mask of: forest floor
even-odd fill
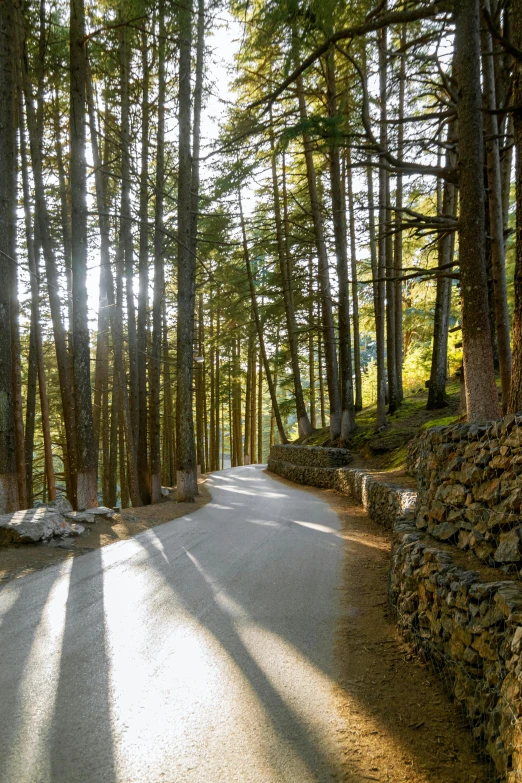
[[[313,493],[324,498],[339,515],[346,544],[342,593],[344,608],[336,642],[341,669],[341,681],[335,698],[345,726],[340,733],[345,783],[376,781],[383,783],[484,783],[493,779],[491,770],[475,751],[467,722],[445,691],[443,683],[400,637],[387,603],[387,579],[391,542],[390,532],[370,520],[362,508],[349,499],[330,490],[313,489]]]
[[[14,544],[0,548],[0,583],[6,582],[72,557],[82,555],[109,544],[130,538],[147,529],[184,516],[206,505],[212,499],[205,483],[206,478],[203,474],[198,480],[200,494],[194,503],[177,503],[174,497],[166,497],[156,504],[135,508],[126,508],[109,520],[102,519],[90,526],[84,526],[89,534],[64,540],[52,538],[50,542],[40,542],[32,544]]]
[[[451,379],[447,386],[447,406],[435,411],[426,411],[426,406],[428,394],[427,390],[420,389],[407,394],[398,410],[393,414],[387,416],[388,427],[380,430],[376,429],[376,405],[369,406],[356,415],[356,431],[347,447],[355,454],[352,466],[368,468],[378,478],[399,485],[413,487],[415,482],[405,471],[406,448],[409,441],[421,430],[440,425],[447,425],[459,419],[460,386],[457,380]],[[310,445],[329,445],[329,428],[324,428],[316,431],[313,435],[298,442]]]

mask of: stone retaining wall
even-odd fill
[[[323,468],[341,467],[345,466],[351,462],[353,458],[352,454],[348,449],[340,448],[335,448],[306,446],[290,444],[284,445],[275,445],[271,447],[270,454],[271,459],[283,461],[287,461],[295,465]]]
[[[394,532],[389,578],[391,603],[401,632],[440,675],[469,720],[471,730],[479,748],[493,761],[498,779],[507,783],[519,783],[522,779],[522,588],[518,581],[492,581],[491,571],[480,566],[476,569],[466,565],[471,557],[457,553],[457,548],[438,540],[428,533],[415,491],[384,484],[362,469],[305,467],[293,464],[287,459],[294,453],[283,446],[286,460],[275,459],[272,450],[268,464],[269,470],[298,483],[335,489],[361,503],[371,518]],[[423,433],[416,444],[418,469],[425,470],[428,462],[431,471],[429,483],[421,478],[420,495],[438,490],[430,485],[448,472],[448,464],[455,459],[454,449],[465,441],[453,438],[465,431],[446,427],[453,433],[439,429],[433,434]],[[440,478],[439,485],[452,486],[458,482],[452,478]],[[464,432],[467,439],[485,434],[469,428]],[[500,426],[500,437],[507,437]]]
[[[400,630],[444,680],[449,690],[468,718],[473,736],[479,748],[493,760],[498,779],[511,783],[522,780],[522,736],[520,718],[522,714],[522,588],[519,583],[503,581],[483,581],[479,571],[468,570],[456,564],[450,552],[442,550],[432,537],[421,533],[409,521],[398,523],[395,529],[390,571],[390,596]]]
[[[416,471],[418,490],[416,521],[418,528],[427,530],[433,537],[455,544],[462,550],[472,550],[485,564],[515,574],[522,568],[522,416],[511,415],[502,420],[480,425],[459,424],[448,427],[438,427],[421,433],[412,443],[409,450],[410,469]]]
[[[396,521],[405,515],[413,513],[416,496],[415,491],[382,483],[363,470],[355,468],[326,468],[296,465],[288,460],[273,459],[274,447],[272,447],[268,463],[268,470],[296,483],[323,488],[333,489],[352,498],[363,505],[370,517],[385,527],[392,529]],[[284,452],[285,456],[292,458],[294,452]]]

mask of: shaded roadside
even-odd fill
[[[67,540],[62,544],[57,538],[50,544],[44,543],[12,545],[0,548],[0,585],[72,557],[90,552],[112,543],[130,538],[148,529],[182,517],[203,507],[212,499],[205,483],[206,475],[199,478],[199,495],[194,503],[177,503],[175,499],[165,498],[155,505],[124,509],[110,520],[100,520],[91,526],[89,535]]]

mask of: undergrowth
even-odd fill
[[[349,442],[344,445],[378,468],[394,470],[404,468],[407,443],[421,430],[435,426],[451,424],[459,418],[458,414],[460,389],[458,380],[453,380],[447,384],[447,406],[435,411],[426,411],[427,397],[427,390],[419,390],[412,394],[406,396],[396,412],[387,416],[387,426],[379,431],[376,427],[376,404],[369,406],[356,415],[356,430]],[[323,428],[315,431],[312,435],[296,442],[304,445],[317,446],[336,446],[342,444],[330,442],[329,428]]]

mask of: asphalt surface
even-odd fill
[[[8,583],[0,594],[0,783],[247,783],[334,781],[339,761],[336,734],[340,724],[332,694],[337,675],[334,647],[339,612],[343,542],[336,513],[318,496],[273,480],[258,465],[215,472],[208,478],[213,501],[197,512],[122,541]]]

